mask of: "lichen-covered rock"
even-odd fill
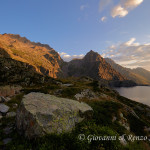
[[[76,94],[74,97],[78,100],[79,100],[83,98],[92,99],[97,99],[98,98],[94,92],[92,90],[88,89],[84,89],[81,93]]]
[[[75,124],[80,122],[84,119],[90,117],[91,117],[93,111],[91,107],[85,103],[81,102],[81,103],[77,101],[64,98],[61,98],[53,96],[48,94],[38,93],[31,93],[27,95],[25,95],[17,112],[16,121],[17,128],[20,132],[26,134],[24,135],[30,139],[52,133],[57,133],[68,132],[72,130],[75,126]]]

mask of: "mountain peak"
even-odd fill
[[[84,60],[86,61],[93,62],[98,61],[102,61],[103,59],[100,54],[99,54],[96,52],[92,50],[91,50],[85,55]]]

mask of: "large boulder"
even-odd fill
[[[72,100],[69,99],[56,97],[48,94],[38,93],[33,93],[35,92],[25,95],[17,112],[16,121],[17,128],[20,132],[25,134],[25,136],[29,138],[29,139],[39,137],[47,134],[54,133],[70,132],[75,126],[75,124],[80,122],[84,119],[86,118],[90,118],[93,112],[92,108],[88,105],[85,103]]]

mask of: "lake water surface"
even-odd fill
[[[115,90],[117,90],[120,94],[120,95],[136,101],[150,106],[150,86],[134,86],[136,87],[132,87],[126,88],[128,87],[115,88]]]

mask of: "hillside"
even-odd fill
[[[147,71],[141,68],[142,69],[131,69],[123,67],[120,65],[115,63],[112,59],[106,58],[104,59],[117,71],[125,77],[130,80],[132,80],[138,84],[141,85],[149,85],[150,83],[150,73]]]
[[[127,138],[132,135],[134,136],[149,137],[150,119],[150,107],[140,103],[133,101],[121,96],[116,92],[109,88],[99,86],[98,81],[90,80],[83,78],[73,78],[65,79],[53,82],[48,82],[34,86],[30,86],[22,87],[22,91],[14,91],[16,87],[6,86],[0,87],[0,93],[2,94],[0,98],[0,138],[0,149],[5,150],[25,150],[29,149],[38,150],[48,150],[46,149],[55,150],[103,150],[150,150],[150,145],[149,140],[140,140],[138,141]],[[116,140],[94,140],[98,136],[104,137],[109,136],[116,136]],[[92,111],[86,111],[84,105],[79,105],[84,103]],[[64,129],[68,129],[68,126],[72,128],[69,132],[60,130],[64,127]],[[50,105],[48,108],[46,101],[49,96]],[[125,135],[125,139],[119,140],[121,135]],[[80,107],[80,110],[75,113],[76,107]],[[28,97],[28,103],[24,104],[26,97]],[[80,135],[84,135],[85,139],[81,140]],[[55,133],[48,134],[49,129]],[[53,122],[56,126],[50,126]],[[15,94],[12,96],[7,93]],[[3,110],[4,105],[7,109]],[[30,111],[26,111],[27,107]],[[29,139],[31,135],[33,139]],[[60,99],[59,104],[57,101]],[[54,100],[52,104],[51,100]],[[82,122],[76,122],[80,120]],[[88,138],[89,134],[91,137]],[[10,90],[15,92],[10,92]]]
[[[45,44],[37,43],[29,41],[28,39],[24,37],[20,37],[19,35],[9,34],[5,34],[1,35],[0,33],[0,53],[1,57],[4,53],[7,53],[9,56],[11,58],[18,61],[26,63],[32,66],[36,69],[36,71],[42,74],[55,78],[62,74],[61,73],[60,65],[64,62],[63,61],[57,52],[49,46]]]

